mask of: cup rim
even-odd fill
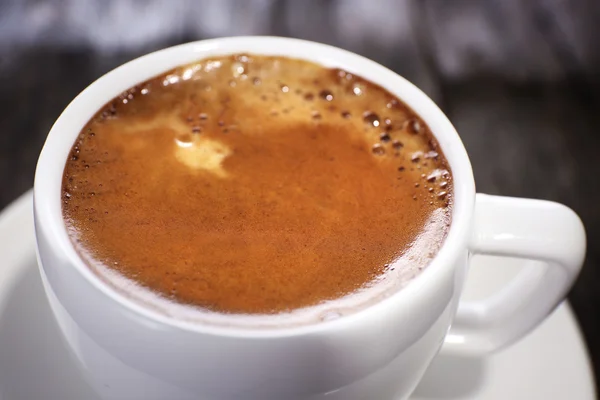
[[[105,74],[87,87],[66,107],[49,132],[36,167],[34,186],[34,208],[36,227],[50,240],[53,247],[89,283],[106,297],[135,314],[166,325],[186,331],[230,337],[267,338],[305,334],[316,334],[331,329],[342,329],[353,324],[370,312],[384,312],[390,303],[407,304],[421,291],[425,291],[444,275],[444,269],[450,269],[467,249],[475,197],[475,187],[471,165],[465,149],[455,129],[445,115],[429,97],[409,81],[385,67],[360,55],[325,44],[298,39],[267,36],[240,36],[196,41],[156,51],[130,61]],[[453,198],[452,221],[443,245],[429,265],[406,285],[387,297],[338,319],[297,326],[259,327],[226,326],[178,319],[151,309],[128,297],[105,282],[87,266],[79,256],[69,237],[62,215],[61,195],[63,174],[66,160],[73,143],[83,127],[102,106],[125,90],[175,67],[213,56],[219,56],[238,53],[246,53],[297,58],[315,62],[326,67],[338,67],[384,87],[416,112],[427,124],[447,159],[453,178]]]

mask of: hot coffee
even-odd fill
[[[223,321],[222,316],[269,316],[259,324],[263,325],[274,315],[293,315],[289,323],[306,323],[359,309],[404,285],[425,268],[440,248],[449,228],[452,203],[452,180],[448,165],[427,125],[401,101],[382,88],[348,72],[290,58],[249,55],[234,55],[203,60],[182,66],[124,92],[99,111],[81,131],[66,162],[63,180],[63,215],[72,240],[82,258],[99,277],[124,294],[168,314],[195,320]]]

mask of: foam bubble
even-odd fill
[[[421,159],[423,156],[423,152],[421,151],[415,151],[411,156],[411,161],[415,163],[418,163]]]
[[[167,75],[163,81],[163,86],[167,86],[171,84],[175,84],[179,82],[180,78],[179,76],[175,74],[170,74],[172,75]]]
[[[319,97],[322,99],[327,101],[331,101],[334,99],[333,94],[331,91],[327,90],[322,90],[321,92],[320,90]]]
[[[369,125],[376,127],[380,126],[379,116],[375,113],[371,111],[367,111],[363,113],[363,121]]]
[[[383,145],[379,143],[377,143],[372,146],[372,153],[376,155],[384,155],[385,153],[385,149]]]
[[[430,151],[426,153],[425,154],[425,158],[428,159],[437,159],[439,155],[438,152],[434,151]]]
[[[244,74],[245,74],[246,70],[245,65],[240,62],[234,62],[231,67],[232,69],[232,73],[235,78],[237,78]]]
[[[396,99],[391,99],[386,105],[387,108],[389,109],[396,108],[399,104],[398,100]]]
[[[390,135],[386,132],[384,132],[380,134],[380,141],[384,143],[386,143],[390,141],[391,139]]]
[[[415,119],[410,119],[412,120],[408,120],[405,124],[405,129],[409,132],[415,134],[416,134],[420,133],[421,129],[421,125],[419,121]]]

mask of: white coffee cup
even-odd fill
[[[423,92],[395,73],[363,57],[330,46],[293,39],[269,37],[238,37],[201,41],[165,49],[127,63],[95,81],[68,106],[51,129],[39,159],[34,184],[34,210],[40,269],[45,289],[62,332],[91,383],[104,399],[185,400],[189,399],[224,400],[326,400],[405,399],[412,392],[442,345],[449,351],[477,356],[494,351],[513,343],[537,325],[561,302],[581,268],[585,252],[585,233],[579,217],[567,207],[551,202],[476,194],[471,165],[457,132],[442,112]],[[425,120],[438,141],[450,165],[454,181],[454,202],[451,227],[444,245],[430,265],[405,288],[363,310],[338,319],[307,326],[257,329],[215,326],[178,320],[147,308],[113,289],[88,269],[71,244],[61,213],[61,185],[64,166],[72,145],[84,125],[105,103],[134,85],[180,65],[207,57],[241,52],[307,59],[328,67],[338,67],[368,79],[395,94]],[[534,263],[489,299],[475,303],[458,302],[469,266],[469,257],[476,253],[541,260],[545,263]]]

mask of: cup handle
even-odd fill
[[[539,260],[544,263],[533,263],[525,268],[510,282],[496,293],[484,300],[470,302],[460,301],[456,317],[444,343],[444,350],[454,351],[463,355],[484,355],[503,348],[518,340],[539,324],[564,298],[578,274],[584,261],[586,242],[584,227],[579,217],[569,208],[560,204],[547,201],[476,194],[474,230],[469,247],[471,254],[491,255]]]

